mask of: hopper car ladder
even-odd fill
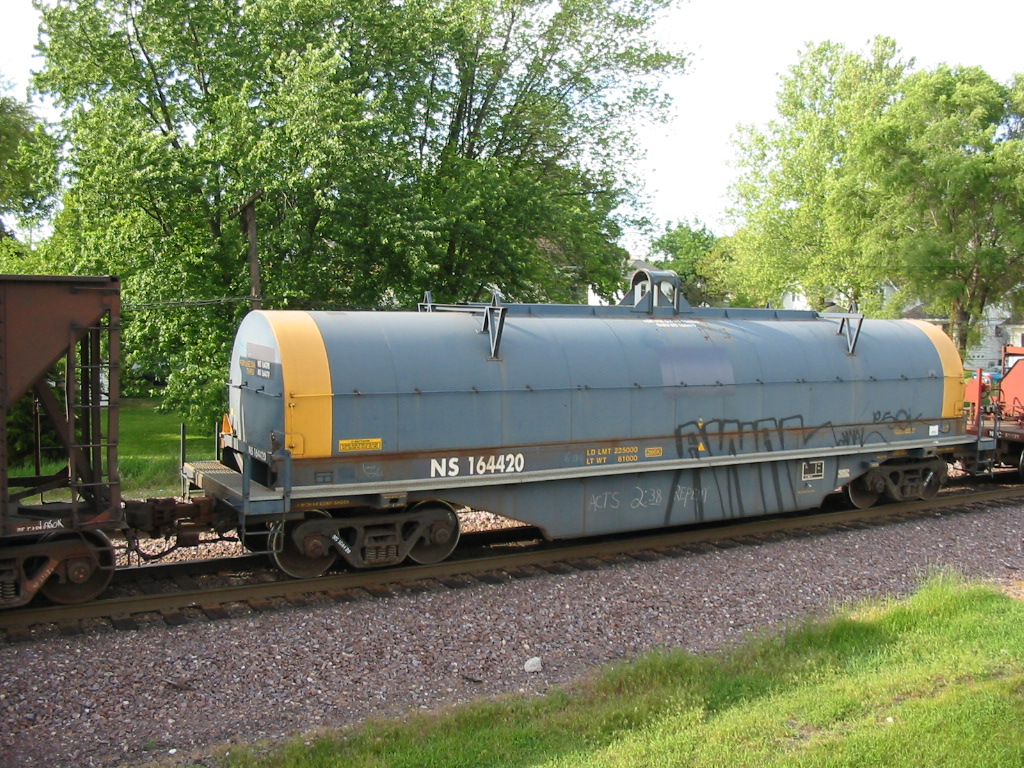
[[[70,343],[67,361],[68,374],[65,379],[65,395],[67,424],[69,473],[73,519],[79,524],[79,502],[84,499],[92,501],[95,509],[103,509],[119,498],[117,414],[119,410],[117,391],[118,369],[102,352],[104,337],[108,345],[118,342],[119,329],[108,323],[89,327],[80,344]]]

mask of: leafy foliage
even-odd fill
[[[44,67],[35,84],[66,110],[68,189],[50,246],[50,262],[77,271],[115,271],[124,276],[127,304],[142,308],[127,328],[126,347],[169,365],[167,401],[178,406],[190,403],[194,414],[214,410],[233,327],[245,309],[243,300],[183,310],[174,302],[245,297],[249,292],[246,238],[238,223],[239,206],[258,190],[263,193],[256,207],[264,305],[271,307],[409,306],[429,288],[440,301],[478,300],[497,287],[516,299],[565,299],[592,285],[605,294],[616,287],[625,257],[616,211],[631,200],[631,183],[619,170],[631,154],[629,121],[662,109],[658,78],[683,66],[683,57],[650,44],[647,32],[669,0],[404,0],[255,0],[207,3],[156,0],[62,0],[43,12]]]
[[[664,268],[673,270],[679,275],[684,296],[691,305],[712,305],[721,302],[725,297],[715,276],[722,264],[722,251],[716,247],[719,239],[709,228],[698,220],[693,225],[685,221],[667,227],[665,233],[652,242],[652,252],[665,258]]]
[[[24,464],[26,468],[24,474],[35,474],[34,465],[37,454],[41,462],[60,458],[63,454],[58,434],[51,420],[37,413],[35,399],[30,391],[13,403],[7,413],[7,456],[8,466],[13,467]],[[37,430],[40,436],[37,441]]]
[[[857,300],[867,312],[884,312],[882,286],[897,289],[896,302],[909,298],[948,308],[953,335],[962,348],[989,304],[1013,301],[1016,287],[1024,281],[1024,134],[1021,130],[1024,87],[1020,75],[1010,87],[1000,85],[980,69],[940,67],[928,72],[912,72],[912,63],[900,60],[894,41],[879,37],[866,57],[829,42],[809,48],[783,81],[778,100],[778,118],[764,129],[746,128],[740,145],[743,176],[735,188],[736,212],[745,224],[733,239],[735,254],[728,281],[753,292],[760,300],[776,299],[787,290],[802,291],[814,305]]]
[[[809,48],[783,80],[777,101],[778,118],[763,129],[744,127],[739,145],[741,166],[745,171],[735,190],[737,212],[745,219],[744,231],[735,239],[736,258],[731,282],[743,286],[761,302],[778,300],[786,291],[803,292],[813,304],[822,307],[834,301],[879,301],[878,286],[890,277],[892,264],[887,259],[866,257],[860,245],[865,227],[874,215],[872,198],[866,196],[851,160],[851,140],[880,115],[895,92],[909,64],[898,59],[893,41],[882,38],[877,40],[869,58],[847,52],[840,44],[826,43]]]
[[[56,148],[51,137],[46,133],[44,125],[33,114],[29,106],[6,94],[10,87],[0,75],[0,217],[7,215],[26,217],[45,215],[55,190]],[[0,218],[0,244],[9,239],[13,239],[14,235]],[[10,255],[13,251],[5,249],[2,255]]]
[[[907,77],[902,96],[860,139],[865,174],[875,186],[879,214],[866,245],[869,256],[891,250],[900,257],[902,282],[910,292],[948,307],[953,337],[965,348],[972,328],[982,319],[987,305],[1015,298],[1016,290],[1024,279],[1024,140],[1011,134],[1019,129],[1024,103],[1014,103],[1013,93],[978,68],[941,68]]]

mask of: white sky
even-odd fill
[[[832,40],[864,53],[872,37],[882,34],[895,38],[905,58],[914,57],[919,68],[930,68],[940,63],[980,66],[999,81],[1009,82],[1015,72],[1024,72],[1021,36],[1024,25],[1023,0],[862,0],[842,3],[823,0],[688,0],[661,28],[667,39],[694,54],[688,71],[669,85],[678,113],[672,123],[644,132],[649,157],[640,167],[658,230],[673,221],[699,219],[721,235],[729,231],[725,216],[727,188],[733,179],[731,136],[739,123],[763,124],[772,118],[779,78],[796,60],[805,43]],[[37,19],[30,0],[0,0],[0,73],[16,84],[15,95],[23,99],[33,56]],[[644,246],[633,245],[634,256],[643,256]]]

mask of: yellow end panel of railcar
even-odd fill
[[[296,457],[311,458],[332,456],[333,394],[327,352],[321,332],[309,313],[298,311],[267,311],[266,315],[276,338],[282,369],[284,406],[285,446]]]
[[[932,340],[940,359],[943,370],[944,386],[943,407],[942,418],[959,418],[963,413],[964,391],[963,363],[956,346],[946,333],[932,323],[919,320],[907,320],[920,329]]]

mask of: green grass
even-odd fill
[[[1024,605],[987,586],[966,585],[951,575],[939,575],[906,602],[866,606],[846,611],[823,623],[809,624],[779,637],[755,640],[727,653],[699,656],[676,651],[659,652],[613,668],[571,692],[559,690],[540,698],[515,697],[460,707],[438,715],[414,715],[405,721],[373,722],[355,731],[310,740],[296,739],[259,756],[232,746],[230,768],[408,768],[428,766],[526,768],[789,767],[810,768],[895,766],[1004,768],[1024,765]]]
[[[122,400],[120,415],[119,466],[122,484],[122,495],[126,498],[140,498],[173,495],[180,493],[180,418],[172,413],[157,412],[158,401],[145,399]],[[203,435],[191,430],[186,438],[186,456],[188,460],[210,459],[215,456],[213,425]],[[64,462],[46,461],[41,469],[43,474],[55,473],[65,466]],[[12,468],[12,475],[35,475],[34,465]],[[46,494],[49,500],[60,498],[61,491]]]
[[[125,497],[174,494],[180,492],[180,419],[176,414],[157,412],[158,400],[122,400],[120,419],[119,463],[122,482],[122,492]],[[202,435],[190,429],[186,439],[186,460],[210,459],[215,456],[213,425]]]

